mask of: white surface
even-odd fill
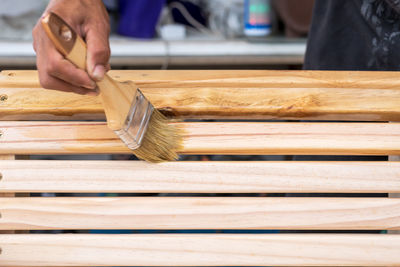
[[[183,41],[171,43],[170,50],[170,55],[173,56],[304,56],[306,47],[304,43],[292,43],[288,44],[280,43],[251,43],[244,41],[224,41],[194,42]]]
[[[22,41],[18,42],[8,41],[1,41],[0,44],[0,57],[18,57],[35,56],[35,53],[31,42],[29,41],[22,42]]]
[[[167,56],[169,51],[169,56],[258,56],[303,56],[306,48],[305,42],[300,42],[280,43],[276,42],[266,43],[252,43],[245,41],[174,41],[170,42],[158,41],[129,41],[124,39],[111,41],[112,56]],[[21,56],[35,56],[34,50],[30,41],[22,42],[16,42],[4,41],[0,43],[0,57]]]
[[[304,57],[306,48],[306,44],[305,40],[300,40],[288,42],[284,40],[280,40],[272,39],[268,42],[262,43],[253,43],[242,40],[234,40],[230,41],[218,40],[192,40],[188,41],[136,40],[121,38],[114,38],[110,40],[112,53],[111,62],[113,66],[123,66],[142,67],[147,66],[168,68],[169,66],[182,67],[189,65],[200,66],[222,65],[227,66],[231,65],[239,66],[244,64],[262,66],[271,64],[273,65],[302,64]],[[16,67],[35,67],[35,54],[30,41],[0,41],[0,68],[5,65],[9,68]]]
[[[168,24],[160,27],[160,34],[162,39],[165,40],[181,40],[185,39],[186,35],[186,30],[184,25],[180,24]]]

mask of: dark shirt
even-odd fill
[[[316,0],[308,43],[304,68],[310,70],[400,70],[400,0]]]

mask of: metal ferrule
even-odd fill
[[[136,94],[133,101],[129,112],[122,129],[115,131],[115,132],[126,145],[126,146],[132,150],[139,148],[142,143],[145,134],[148,127],[151,116],[155,108],[152,105],[145,97],[139,89],[137,89]]]

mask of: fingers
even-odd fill
[[[87,44],[87,70],[81,70],[64,58],[56,49],[49,39],[41,26],[40,22],[36,25],[33,31],[34,48],[37,55],[37,66],[41,85],[45,88],[78,93],[79,94],[98,94],[95,82],[102,80],[106,72],[110,69],[109,62],[110,55],[109,40],[108,40],[110,31],[109,20],[107,12],[101,0],[69,1],[51,0],[45,12],[54,12],[60,16],[76,30],[78,34],[84,38]]]
[[[98,95],[98,91],[96,90],[92,90],[86,89],[82,87],[79,87],[71,85],[71,84],[57,78],[50,76],[45,76],[43,77],[39,72],[39,77],[41,84],[44,88],[66,92],[71,92],[83,95],[88,95],[93,96]]]
[[[110,30],[108,18],[105,10],[104,13],[104,17],[100,20],[94,19],[88,20],[87,24],[85,28],[85,39],[87,46],[87,64],[88,72],[92,79],[99,81],[103,79],[105,74],[109,69],[110,50],[109,39]]]
[[[110,55],[110,51],[108,39],[108,35],[107,37],[93,33],[93,30],[89,30],[86,36],[87,48],[87,64],[88,72],[92,79],[97,81],[101,81],[106,73],[108,68]]]
[[[87,89],[92,89],[92,90],[96,88],[96,84],[88,75],[84,70],[79,69],[67,60],[61,57],[62,56],[58,54],[53,56],[47,65],[47,69],[46,72],[50,75],[78,87],[83,87]]]

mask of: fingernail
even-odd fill
[[[93,90],[96,89],[97,86],[95,82],[93,82],[88,85],[84,85],[83,87],[87,89]]]
[[[93,71],[93,75],[92,73],[94,79],[98,81],[101,81],[104,77],[105,73],[105,69],[104,66],[100,65],[96,65]]]
[[[97,91],[92,91],[85,94],[88,96],[96,96],[100,93]]]

